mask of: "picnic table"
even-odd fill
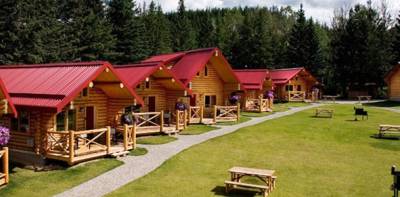
[[[324,95],[321,97],[323,97],[325,101],[331,100],[331,102],[332,100],[334,104],[336,100],[336,98],[340,97],[337,95]]]
[[[261,190],[264,196],[268,196],[268,195],[275,187],[276,176],[274,176],[275,171],[273,170],[259,169],[254,168],[238,167],[232,167],[229,171],[231,176],[231,180],[229,181],[225,181],[226,189],[228,193],[231,189],[237,187],[235,186],[241,187],[257,189]],[[266,185],[258,185],[254,184],[244,183],[241,182],[241,178],[245,177],[246,176],[256,177],[258,178]]]
[[[315,117],[327,117],[332,118],[333,116],[334,110],[332,109],[321,108],[317,108],[315,112]]]
[[[400,125],[391,125],[381,124],[383,125],[379,125],[379,131],[378,135],[379,137],[383,137],[386,134],[400,134]]]

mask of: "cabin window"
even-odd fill
[[[205,107],[213,107],[211,106],[216,105],[216,95],[206,95],[205,98]]]
[[[29,122],[30,113],[26,111],[20,111],[18,115],[18,118],[12,118],[11,121],[11,131],[26,132],[30,131],[29,130],[29,126],[30,120]]]
[[[146,81],[145,83],[145,87],[146,89],[150,89],[150,81]]]
[[[196,76],[200,76],[200,72],[197,72]]]
[[[301,85],[297,85],[297,91],[301,91]]]
[[[83,97],[87,97],[89,93],[88,88],[84,88],[81,93],[80,96]]]
[[[56,130],[59,131],[76,130],[76,111],[74,110],[69,110],[67,111],[63,111],[57,114],[56,119]],[[67,119],[68,119],[68,126],[67,128],[65,124]]]
[[[141,84],[138,84],[136,87],[136,89],[140,89],[141,88]]]
[[[205,66],[204,71],[204,76],[208,76],[208,70],[207,66]]]
[[[285,88],[286,91],[293,91],[293,85],[286,85]]]

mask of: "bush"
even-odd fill
[[[4,145],[8,144],[10,137],[10,133],[8,128],[6,127],[0,126],[0,146],[6,146]]]

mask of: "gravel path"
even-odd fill
[[[120,158],[124,163],[124,164],[95,178],[74,187],[60,194],[56,195],[58,197],[96,197],[105,195],[123,186],[128,183],[137,179],[149,173],[159,167],[164,162],[180,152],[192,146],[203,142],[207,140],[233,132],[241,128],[257,124],[269,120],[274,119],[293,114],[297,112],[316,107],[322,104],[314,104],[309,106],[294,108],[284,112],[278,112],[268,116],[253,118],[246,122],[240,124],[229,126],[223,126],[219,129],[198,135],[189,135],[185,136],[181,135],[177,136],[178,140],[167,144],[159,145],[152,145],[140,146],[146,148],[149,152],[143,156],[129,156]]]

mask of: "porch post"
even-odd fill
[[[131,136],[132,136],[132,142],[133,140],[132,144],[132,148],[135,149],[136,149],[136,133],[137,129],[136,122],[133,124]]]
[[[237,106],[237,121],[240,121],[240,103],[238,103]]]
[[[176,110],[176,130],[179,131],[179,117],[180,115],[179,112],[180,114],[179,110]]]
[[[184,110],[184,129],[186,129],[187,125],[187,110]]]
[[[127,151],[128,149],[128,125],[126,124],[124,124],[123,135],[123,140],[124,150]]]
[[[261,97],[259,97],[259,108],[260,106],[259,112],[262,113],[263,111],[263,98]]]
[[[74,131],[69,131],[69,162],[67,162],[71,165],[73,164],[74,156],[75,152],[74,154]]]
[[[191,117],[192,117],[191,113],[192,109],[191,111],[191,106],[189,106],[188,111],[188,122],[190,125],[191,121]]]
[[[204,110],[204,106],[201,105],[200,108],[200,123],[203,123]]]
[[[164,112],[165,111],[161,110],[160,115],[160,132],[163,132],[164,118]]]
[[[218,106],[214,105],[214,110],[212,111],[214,111],[213,115],[213,119],[214,123],[216,123],[217,115],[217,107]]]
[[[110,154],[111,140],[111,127],[109,126],[105,127],[107,128],[106,135],[106,142],[107,150],[107,154]]]
[[[3,172],[5,175],[5,183],[9,183],[9,157],[8,153],[9,155],[8,147],[4,147],[3,150],[5,151],[3,157]]]

